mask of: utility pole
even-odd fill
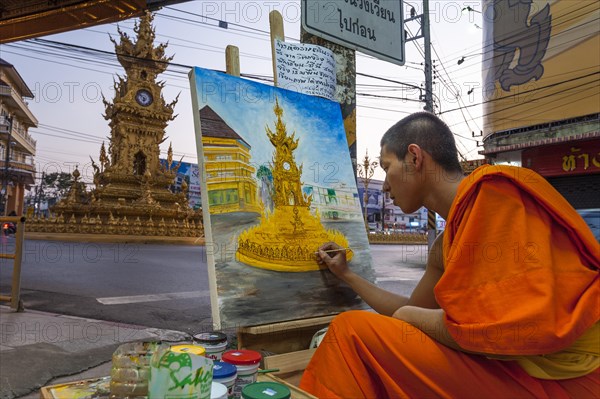
[[[45,176],[45,172],[42,172],[41,179],[39,185],[36,186],[36,195],[34,205],[34,215],[37,216],[40,214],[40,208],[41,198],[43,194],[43,187]]]
[[[429,0],[423,0],[423,14],[422,27],[424,39],[425,72],[425,110],[432,113],[434,112],[433,101],[432,61],[431,56],[430,20],[429,15]],[[437,233],[436,213],[428,208],[428,231],[427,236],[428,248],[431,249]]]
[[[12,117],[6,116],[8,123],[8,136],[5,149],[5,160],[3,180],[2,187],[3,193],[2,197],[3,201],[3,212],[5,216],[8,214],[8,189],[9,173],[10,151],[11,144],[12,138],[12,126],[13,122]]]
[[[425,78],[425,94],[424,99],[425,105],[424,110],[432,113],[434,112],[433,101],[433,86],[432,71],[431,46],[430,29],[429,6],[429,0],[423,0],[423,15],[414,15],[417,13],[411,12],[411,17],[405,20],[405,23],[411,21],[416,20],[420,22],[421,27],[420,31],[413,37],[406,39],[406,42],[423,38],[424,42],[424,62],[425,66],[424,70]],[[434,211],[428,210],[427,215],[428,228],[427,239],[430,250],[437,235],[436,225],[436,215]]]

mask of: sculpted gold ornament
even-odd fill
[[[274,208],[272,213],[263,208],[260,224],[243,231],[238,238],[238,249],[236,253],[236,259],[249,265],[271,270],[289,272],[301,272],[319,270],[315,258],[315,253],[322,244],[329,241],[335,242],[344,248],[348,248],[348,241],[340,231],[325,229],[321,222],[318,210],[313,214],[310,210],[312,195],[308,196],[302,192],[302,184],[300,179],[302,174],[302,165],[297,166],[293,153],[298,147],[299,139],[295,139],[295,133],[288,137],[285,124],[282,120],[283,110],[276,99],[274,110],[277,119],[274,133],[267,125],[266,133],[275,150],[271,164],[274,184]],[[349,251],[347,257],[349,261],[354,255]]]

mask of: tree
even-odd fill
[[[55,172],[43,176],[43,183],[45,191],[44,196],[51,198],[56,198],[54,199],[62,198],[66,195],[73,182],[73,178],[72,174],[64,172]]]

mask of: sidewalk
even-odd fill
[[[0,399],[21,397],[32,398],[39,398],[39,387],[62,382],[107,375],[110,373],[110,362],[112,354],[121,343],[147,339],[173,342],[181,342],[190,338],[187,334],[171,330],[162,330],[153,328],[80,318],[31,310],[17,313],[7,306],[0,306]]]

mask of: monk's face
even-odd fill
[[[401,160],[392,152],[387,150],[385,145],[381,148],[380,159],[380,164],[386,173],[386,176],[383,187],[384,191],[389,192],[392,199],[395,205],[400,207],[404,213],[412,213],[418,210],[422,205],[420,190],[416,173],[412,162],[413,156],[408,152],[405,158]]]

